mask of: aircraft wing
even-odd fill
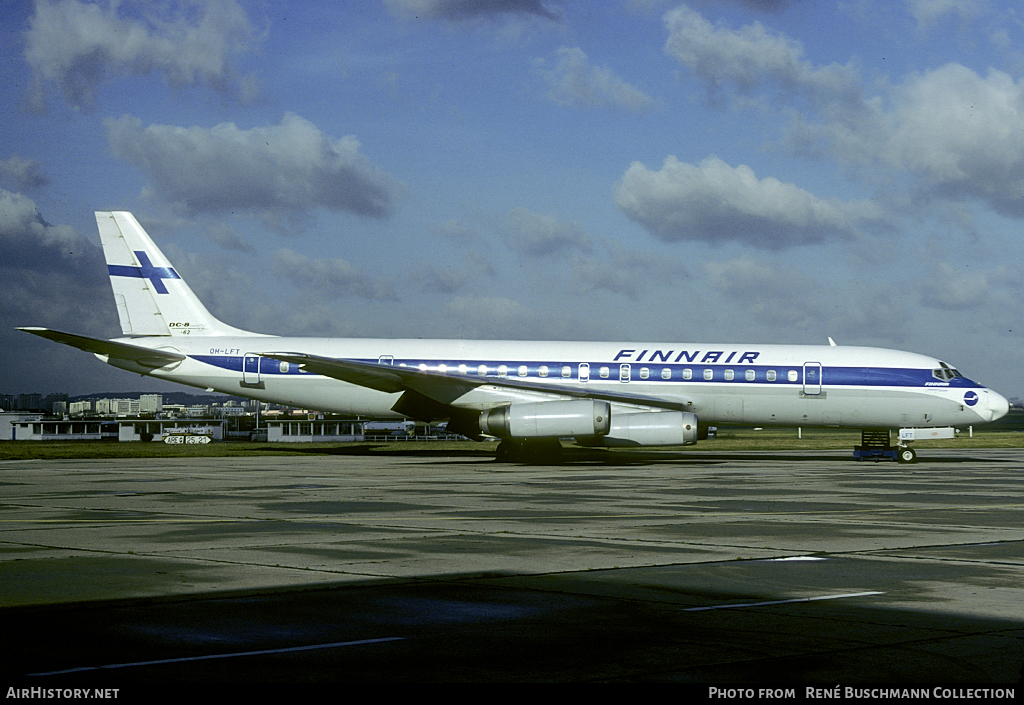
[[[20,330],[92,353],[108,357],[132,361],[144,367],[157,368],[186,359],[184,354],[162,350],[158,350],[115,341],[94,338],[38,327],[19,327]]]
[[[409,391],[416,392],[442,404],[448,404],[475,388],[483,386],[496,386],[571,398],[593,399],[670,410],[684,410],[685,401],[632,393],[593,388],[588,385],[567,385],[557,381],[543,382],[504,377],[479,377],[453,372],[424,371],[416,368],[338,358],[332,358],[296,353],[261,353],[266,357],[298,365],[307,371],[384,392],[393,393]]]

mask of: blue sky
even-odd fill
[[[214,314],[237,327],[286,335],[792,343],[878,345],[935,355],[1009,396],[1023,395],[1021,329],[1024,196],[1024,24],[1016,3],[981,0],[693,0],[684,3],[655,0],[364,0],[349,2],[0,0],[5,19],[1,69],[6,98],[0,105],[1,392],[100,391],[169,388],[104,366],[89,356],[13,330],[31,324],[106,338],[120,334],[92,211],[131,209]]]

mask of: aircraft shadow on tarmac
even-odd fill
[[[973,686],[1022,683],[1024,622],[885,606],[869,597],[823,601],[791,600],[785,595],[739,588],[756,566],[728,565],[700,568],[696,579],[739,582],[729,591],[686,585],[688,565],[551,575],[518,575],[504,571],[443,575],[308,588],[4,610],[5,640],[0,648],[8,683],[23,685],[169,683],[425,682],[662,681],[738,684],[969,684]]]
[[[616,449],[565,447],[559,456],[527,461],[501,461],[485,450],[475,449],[460,450],[419,448],[408,450],[396,449],[393,444],[361,445],[340,444],[329,447],[296,447],[295,452],[313,455],[362,456],[384,455],[391,457],[407,456],[449,462],[454,458],[477,462],[490,462],[502,465],[597,465],[618,466],[627,465],[694,464],[705,465],[738,462],[818,462],[829,461],[862,462],[867,465],[875,464],[879,461],[859,461],[852,457],[852,451],[839,450],[807,451],[732,451],[716,452],[712,450],[689,451]],[[918,462],[937,463],[949,463],[1010,462],[997,458],[979,458],[963,455],[943,455],[943,449],[931,449],[918,457]]]

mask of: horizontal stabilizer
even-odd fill
[[[144,367],[156,368],[184,360],[186,356],[180,353],[163,350],[156,350],[140,346],[108,340],[94,338],[38,327],[19,327],[20,330],[92,353],[108,357],[132,361]]]

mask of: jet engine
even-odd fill
[[[481,433],[504,438],[556,438],[568,436],[606,436],[611,428],[610,404],[604,401],[590,400],[575,400],[528,403],[520,403],[499,407],[482,412],[479,420]]]
[[[686,445],[695,444],[698,439],[698,421],[694,413],[675,411],[616,414],[612,421],[610,430],[602,440],[605,446],[645,446]]]
[[[517,403],[480,412],[479,427],[482,433],[493,436],[519,439],[573,437],[582,445],[627,446],[655,446],[695,444],[699,437],[697,416],[693,413],[676,411],[617,413],[613,416],[608,402],[593,400],[575,400],[529,403]]]

